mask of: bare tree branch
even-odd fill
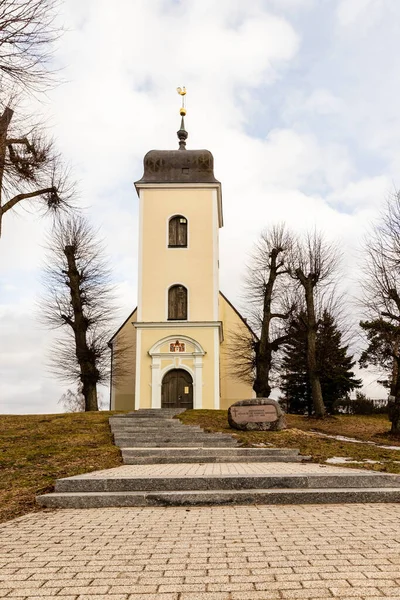
[[[9,94],[15,86],[31,91],[44,90],[52,83],[53,79],[49,66],[53,44],[59,37],[61,33],[60,27],[56,25],[55,18],[60,2],[56,0],[0,0],[0,82],[2,91]]]
[[[291,234],[286,230],[285,225],[277,225],[263,232],[260,239],[256,244],[249,263],[245,283],[245,297],[248,308],[249,322],[259,337],[246,333],[237,333],[230,341],[230,359],[237,377],[247,382],[251,382],[258,397],[269,397],[271,390],[271,383],[277,354],[286,337],[282,321],[289,317],[292,307],[285,303],[288,282],[287,273],[287,258],[292,242]]]
[[[339,262],[339,252],[335,245],[328,243],[321,234],[315,230],[302,238],[298,238],[292,245],[289,260],[289,272],[294,281],[297,281],[304,293],[307,340],[307,361],[314,409],[317,417],[324,417],[326,412],[322,394],[321,385],[317,367],[316,350],[316,338],[318,326],[318,318],[316,312],[316,291],[331,287],[334,282],[333,278]]]
[[[386,375],[390,394],[394,401],[389,415],[392,423],[391,432],[396,435],[400,435],[400,299],[400,195],[397,193],[389,198],[379,220],[372,228],[365,241],[364,248],[364,259],[362,267],[363,277],[361,284],[362,292],[361,304],[364,310],[365,318],[360,324],[367,337],[367,347],[362,354],[360,360],[360,365],[365,367],[370,364],[382,368]]]
[[[64,168],[60,157],[56,152],[52,142],[46,139],[41,131],[33,126],[28,137],[24,136],[9,136],[14,112],[10,107],[6,107],[0,118],[0,237],[3,218],[7,212],[14,209],[22,203],[27,207],[29,202],[37,209],[53,213],[65,210],[69,210],[73,207],[74,191],[74,185],[70,180],[69,172]]]
[[[59,337],[52,351],[50,366],[53,373],[64,381],[81,383],[85,402],[86,410],[97,410],[97,384],[108,380],[110,368],[110,356],[108,344],[112,329],[115,310],[113,290],[110,281],[110,272],[103,255],[102,245],[96,238],[96,234],[85,220],[80,215],[57,220],[52,237],[48,241],[48,250],[47,265],[45,272],[45,285],[46,291],[40,303],[41,321],[51,328],[62,328],[63,332]],[[123,360],[119,360],[120,370],[124,368]],[[119,353],[127,353],[127,349],[121,347]]]

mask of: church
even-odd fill
[[[134,184],[139,197],[139,224],[138,293],[137,306],[109,341],[111,352],[111,410],[134,410],[148,408],[226,409],[236,401],[254,396],[251,384],[236,379],[233,374],[233,348],[228,344],[233,335],[248,336],[254,335],[243,318],[219,289],[219,230],[223,225],[221,184],[214,176],[213,155],[207,150],[186,150],[187,133],[184,121],[186,110],[182,104],[180,129],[178,133],[179,150],[151,150],[145,155],[143,177]]]

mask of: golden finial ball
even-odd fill
[[[180,110],[180,114],[181,116],[185,116],[186,114],[186,109],[182,107]]]

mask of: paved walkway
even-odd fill
[[[136,465],[125,465],[109,469],[82,474],[74,477],[74,479],[101,479],[106,475],[108,479],[119,478],[134,478],[149,477],[153,478],[162,477],[195,477],[237,475],[314,475],[344,474],[346,475],[357,474],[367,475],[371,473],[363,469],[350,469],[346,467],[329,466],[312,463],[285,463],[262,462],[258,463],[191,463]]]
[[[298,599],[321,600],[332,597],[347,600],[400,599],[400,504],[356,504],[351,505],[258,506],[190,508],[136,508],[69,510],[34,513],[0,526],[0,597],[36,600],[45,597],[66,600],[154,600],[251,600]]]

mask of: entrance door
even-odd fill
[[[162,387],[161,408],[182,408],[189,409],[193,408],[193,381],[191,375],[186,371],[182,369],[175,369],[167,372],[162,381]]]

